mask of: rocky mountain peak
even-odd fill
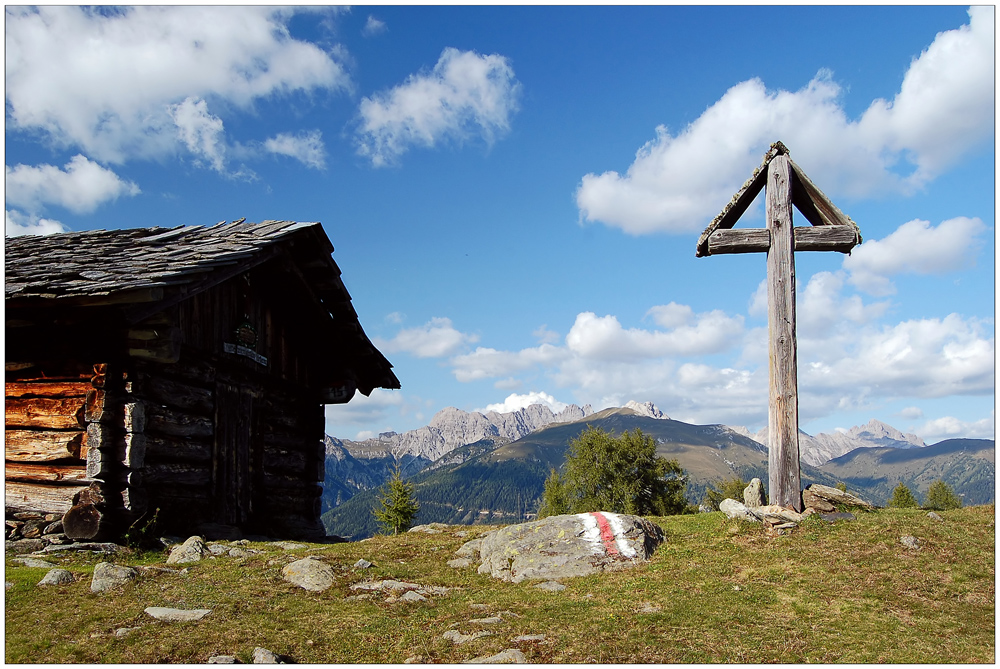
[[[905,442],[911,444],[915,447],[924,447],[925,443],[922,439],[913,434],[903,433],[895,428],[875,419],[871,419],[866,425],[853,427],[846,433],[852,437],[875,441],[886,440],[897,442]]]
[[[669,419],[669,416],[666,415],[651,402],[640,403],[633,400],[629,400],[624,407],[633,411],[637,414],[643,416],[656,419]]]
[[[888,447],[897,448],[913,448],[924,447],[925,443],[916,435],[903,433],[895,428],[875,419],[862,426],[855,426],[845,432],[821,433],[812,436],[800,430],[798,435],[801,461],[812,466],[818,466],[858,448]],[[762,444],[767,445],[768,429],[766,426],[751,437]],[[746,428],[736,426],[733,431],[743,434]]]

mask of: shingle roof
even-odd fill
[[[245,261],[287,235],[308,227],[321,227],[320,223],[297,223],[285,221],[270,221],[259,224],[223,222],[210,227],[196,226],[160,227],[63,233],[54,235],[13,237],[5,239],[5,298],[35,298],[50,299],[103,296],[141,288],[164,287],[196,283],[215,269]]]

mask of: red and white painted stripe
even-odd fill
[[[591,512],[576,515],[581,519],[584,527],[583,538],[593,544],[597,554],[620,555],[627,558],[634,558],[637,554],[636,550],[632,548],[624,538],[624,530],[621,520],[617,514],[605,512]]]

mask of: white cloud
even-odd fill
[[[843,267],[850,272],[850,282],[871,295],[886,295],[896,291],[889,276],[907,273],[914,274],[941,274],[973,265],[976,249],[982,244],[981,235],[988,229],[979,218],[956,217],[942,222],[936,227],[931,226],[930,222],[918,219],[907,222],[883,239],[866,241],[844,259]]]
[[[13,167],[5,166],[6,203],[36,212],[48,205],[58,205],[77,213],[88,213],[94,211],[99,205],[124,195],[133,196],[141,192],[135,183],[123,180],[112,171],[81,155],[76,155],[61,169],[56,166],[45,164],[34,166],[19,164]]]
[[[538,346],[515,352],[503,351],[485,347],[478,347],[471,353],[456,356],[450,360],[454,375],[459,382],[466,382],[504,376],[536,367],[554,365],[571,355],[566,349],[550,344],[544,343]]]
[[[897,414],[901,417],[912,420],[917,419],[923,418],[924,414],[923,410],[918,407],[906,407]]]
[[[325,406],[326,428],[327,433],[333,435],[344,435],[344,426],[378,423],[387,424],[391,417],[403,412],[406,406],[406,402],[401,392],[375,388],[369,397],[358,393],[347,404],[329,404]]]
[[[462,333],[454,328],[450,319],[446,318],[432,318],[429,322],[420,327],[401,330],[392,340],[376,340],[376,346],[387,352],[406,352],[420,358],[434,358],[452,355],[465,345],[478,341],[478,336]]]
[[[215,169],[222,156],[220,140],[210,121],[231,106],[247,108],[257,99],[319,89],[337,90],[350,88],[349,78],[333,52],[324,51],[316,45],[291,38],[287,23],[298,9],[251,6],[141,6],[125,9],[48,6],[33,8],[6,7],[6,81],[7,131],[40,132],[57,145],[77,147],[99,161],[118,163],[135,158],[161,157],[189,147]],[[181,113],[180,137],[175,117]],[[199,106],[199,101],[212,105],[212,110]]]
[[[362,30],[362,35],[366,37],[372,37],[383,33],[387,31],[386,23],[370,15],[367,18],[365,25]]]
[[[929,444],[952,438],[964,438],[995,439],[995,413],[991,411],[989,417],[977,421],[967,422],[948,416],[927,421],[924,425],[915,428],[914,432]]]
[[[43,235],[54,234],[69,231],[60,221],[28,216],[15,210],[5,210],[5,236],[9,237],[27,235]]]
[[[324,169],[326,160],[326,153],[320,130],[307,131],[296,135],[281,133],[276,136],[265,141],[264,147],[268,152],[293,158],[299,161],[309,168]]]
[[[693,122],[674,136],[663,126],[656,128],[656,137],[638,150],[634,161],[624,175],[614,171],[584,175],[575,197],[583,220],[600,221],[634,235],[656,232],[690,232],[700,230],[727,202],[753,170],[771,142],[780,139],[788,145],[797,163],[829,194],[862,197],[892,191],[909,192],[936,177],[967,152],[981,145],[993,132],[994,90],[993,7],[972,7],[968,26],[938,34],[933,43],[911,64],[893,101],[875,100],[857,121],[848,120],[841,101],[842,89],[825,70],[799,91],[769,91],[760,79],[752,79],[733,86]]]
[[[688,319],[694,318],[690,308],[672,303],[665,306],[655,307],[650,310],[655,319],[664,323],[677,324],[668,331],[653,331],[636,328],[624,329],[614,315],[598,317],[592,312],[580,313],[566,338],[567,347],[573,352],[586,358],[616,360],[625,360],[673,355],[695,355],[719,352],[733,345],[743,331],[743,316],[730,317],[719,310],[699,314],[694,325],[687,325]]]
[[[463,51],[446,47],[431,72],[409,76],[405,82],[384,93],[378,93],[361,101],[359,113],[358,152],[369,158],[376,167],[393,163],[412,146],[432,147],[442,141],[451,140],[461,141],[476,133],[488,143],[509,129],[510,118],[516,111],[520,86],[507,59],[497,54],[481,55],[471,51]]]
[[[226,151],[223,125],[223,121],[209,112],[205,100],[190,97],[178,104],[169,106],[168,110],[177,130],[178,137],[199,162],[203,159],[216,171],[224,172],[226,159],[225,155]]]
[[[553,396],[547,393],[538,391],[533,391],[523,394],[510,394],[502,403],[490,404],[486,408],[475,410],[484,413],[490,411],[494,411],[498,413],[511,413],[535,404],[541,404],[546,406],[551,409],[553,413],[557,413],[565,409],[568,405],[555,399]]]

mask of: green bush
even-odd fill
[[[954,492],[952,488],[942,480],[938,480],[930,485],[926,500],[926,508],[937,510],[946,510],[962,508],[962,501]]]
[[[888,503],[888,508],[918,508],[919,504],[912,492],[904,483],[900,482],[893,491],[892,496]]]
[[[734,477],[710,483],[706,487],[704,498],[701,504],[710,508],[714,511],[720,511],[719,506],[722,501],[727,498],[742,502],[744,498],[743,493],[748,484],[739,477]]]
[[[670,460],[656,455],[656,444],[652,437],[637,429],[633,432],[627,431],[617,438],[601,429],[589,428],[570,442],[562,475],[553,470],[546,482],[538,514],[540,518],[561,513],[576,513],[600,511],[642,515],[673,515],[683,513],[688,505],[684,495],[686,476],[676,460]]]

